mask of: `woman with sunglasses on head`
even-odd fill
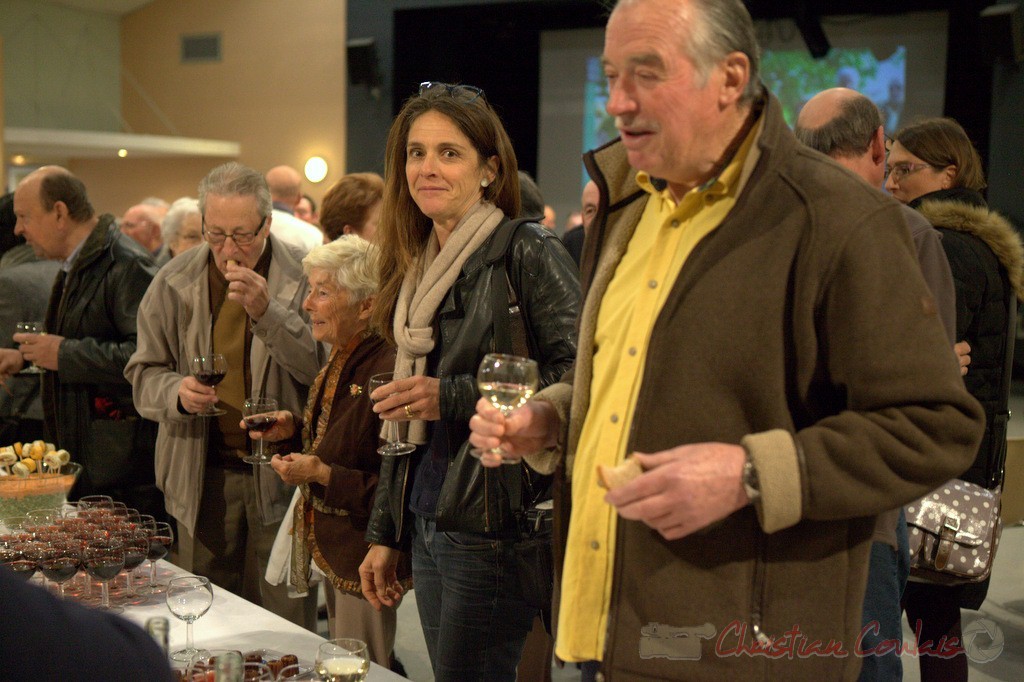
[[[897,133],[889,153],[886,186],[894,197],[921,212],[940,232],[956,286],[956,339],[970,344],[971,362],[964,378],[967,389],[984,405],[987,427],[974,463],[960,478],[990,489],[1002,484],[1002,464],[1005,458],[1008,390],[1007,345],[1015,342],[1008,330],[1010,312],[1024,296],[1022,281],[1024,253],[1019,236],[1011,224],[989,208],[979,192],[986,187],[980,157],[962,127],[950,118],[933,118],[908,126]],[[921,621],[921,642],[955,637],[962,641],[960,608],[979,609],[986,597],[989,581],[952,587],[911,580],[905,588],[903,601],[912,629]],[[920,656],[921,680],[967,680],[967,658],[963,653],[951,658]]]
[[[502,122],[477,87],[427,82],[407,101],[393,123],[386,146],[384,200],[376,238],[380,247],[380,291],[371,322],[397,347],[396,380],[374,391],[375,409],[383,419],[407,422],[407,440],[419,445],[412,455],[385,458],[366,540],[373,544],[360,570],[364,593],[371,602],[391,604],[401,591],[393,575],[399,549],[411,549],[418,610],[436,680],[514,680],[523,645],[536,613],[521,597],[513,549],[522,508],[536,497],[539,480],[522,464],[486,470],[468,453],[468,424],[480,396],[476,384],[477,367],[486,353],[507,350],[507,339],[493,331],[496,317],[507,314],[510,284],[519,300],[533,356],[540,368],[541,386],[555,382],[572,364],[576,349],[575,321],[580,297],[576,267],[558,239],[541,225],[527,222],[515,229],[501,258],[487,258],[508,230],[498,227],[520,213],[518,164]]]

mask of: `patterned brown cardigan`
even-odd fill
[[[373,411],[365,388],[371,375],[394,370],[394,351],[377,335],[365,332],[355,337],[345,348],[336,348],[313,384],[304,414],[302,431],[303,453],[316,455],[332,468],[328,486],[314,483],[302,486],[303,502],[295,511],[295,538],[305,541],[293,543],[292,582],[304,580],[310,556],[337,589],[361,597],[358,569],[366,554],[367,545],[364,539],[369,512],[374,499],[381,459],[377,451],[381,426],[378,416]],[[398,567],[398,578],[406,588],[411,587],[411,568],[408,556],[404,555]]]

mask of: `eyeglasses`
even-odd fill
[[[210,244],[219,245],[224,243],[226,239],[231,238],[234,243],[238,246],[247,246],[253,243],[256,237],[266,223],[267,217],[264,216],[256,230],[252,232],[242,231],[236,231],[230,234],[219,231],[207,231],[205,227],[205,215],[202,219],[202,228],[204,237]]]
[[[425,81],[420,83],[418,92],[419,96],[428,97],[435,97],[447,94],[460,103],[468,104],[473,102],[480,97],[484,97],[484,93],[482,89],[473,86],[465,85],[454,85],[441,82]]]
[[[932,165],[925,163],[899,163],[891,167],[887,165],[885,169],[885,178],[891,177],[897,182],[901,181],[911,174],[928,167]]]

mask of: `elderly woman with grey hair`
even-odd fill
[[[163,241],[168,247],[172,258],[199,244],[203,241],[202,228],[202,217],[197,199],[189,197],[182,197],[172,203],[161,223],[161,236]]]
[[[382,460],[378,454],[380,421],[372,410],[365,386],[372,375],[393,370],[395,351],[367,326],[378,287],[375,247],[357,235],[344,235],[335,241],[315,248],[302,261],[310,292],[302,305],[309,315],[315,340],[333,346],[330,358],[313,383],[303,415],[278,410],[276,423],[263,437],[273,441],[293,440],[298,452],[274,456],[270,464],[284,482],[300,487],[302,498],[295,506],[290,581],[300,594],[308,589],[310,559],[326,577],[330,637],[353,637],[367,642],[372,660],[388,668],[394,643],[397,606],[376,611],[361,595],[358,568],[367,550],[364,535]],[[411,570],[407,559],[400,575],[408,588]]]

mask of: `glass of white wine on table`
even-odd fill
[[[329,640],[319,645],[315,666],[315,670],[322,680],[329,682],[363,682],[366,678],[370,668],[370,662],[366,643],[357,639],[342,638]]]
[[[478,389],[484,397],[507,418],[513,411],[526,403],[537,390],[539,383],[539,367],[533,359],[512,355],[495,353],[486,355],[479,365],[477,376]],[[501,455],[503,464],[517,464],[521,461],[518,457],[509,459],[499,447],[489,451],[474,448],[469,453],[478,458],[486,452]]]

